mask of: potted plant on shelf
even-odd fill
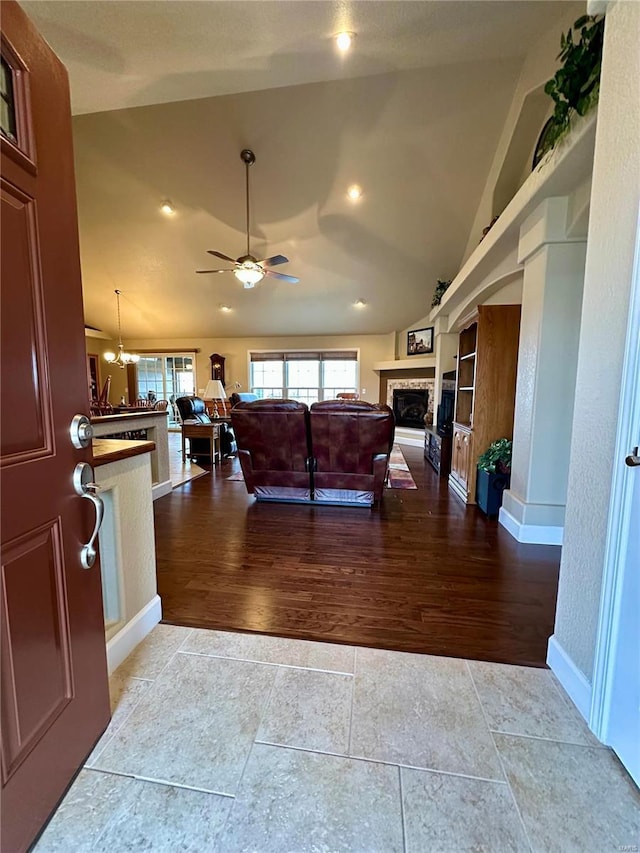
[[[450,285],[452,280],[439,280],[438,278],[437,283],[432,300],[431,307],[435,307],[441,304],[442,297]]]
[[[510,481],[512,450],[512,441],[506,438],[502,438],[493,442],[489,447],[478,459],[478,469],[476,485],[476,501],[478,506],[486,515],[491,516],[497,515],[500,508],[504,489],[509,487]]]
[[[543,128],[534,153],[533,168],[535,168],[547,152],[553,149],[559,140],[570,131],[572,117],[576,114],[583,117],[598,101],[604,34],[604,19],[601,15],[595,16],[584,15],[578,19],[566,34],[561,34],[561,51],[557,58],[563,63],[552,79],[545,84],[544,91],[554,102],[554,112]]]

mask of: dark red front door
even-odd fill
[[[0,425],[1,549],[2,826],[1,849],[10,853],[26,849],[48,817],[109,720],[109,706],[99,564],[86,571],[80,564],[81,545],[88,540],[93,524],[92,507],[72,490],[72,473],[77,462],[90,460],[90,450],[76,450],[68,433],[75,413],[87,413],[88,401],[69,98],[66,71],[15,2],[2,2],[3,110],[1,148],[1,421]]]

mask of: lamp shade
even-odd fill
[[[226,400],[226,395],[223,383],[219,380],[208,380],[206,387],[204,391],[203,399],[208,400]]]

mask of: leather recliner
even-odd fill
[[[231,417],[238,444],[238,454],[247,490],[259,500],[311,501],[311,483],[309,469],[309,411],[307,405],[295,401],[279,399],[265,399],[252,402],[239,402],[231,409]]]
[[[233,392],[230,397],[229,400],[232,408],[241,402],[253,402],[258,400],[258,395],[248,392]]]
[[[386,405],[354,400],[331,400],[312,404],[310,411],[310,424],[313,465],[314,501],[321,503],[346,503],[370,505],[382,499],[388,471],[388,464],[394,438],[395,423],[392,410]]]
[[[238,441],[239,456],[247,490],[259,500],[311,501],[319,503],[345,503],[361,506],[371,506],[382,498],[395,429],[393,413],[389,407],[360,401],[329,401],[313,404],[309,410],[305,404],[287,400],[267,399],[249,403],[238,403],[230,413]]]
[[[208,424],[215,423],[208,414],[203,400],[196,396],[177,397],[176,402],[182,421],[197,422]],[[237,452],[237,446],[233,430],[228,423],[220,423],[220,447],[222,456],[228,456]],[[190,439],[190,451],[192,457],[209,457],[210,451],[209,441],[196,439]]]

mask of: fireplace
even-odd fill
[[[424,419],[428,409],[428,390],[424,389],[393,389],[393,410],[397,426],[423,429],[425,424]]]

